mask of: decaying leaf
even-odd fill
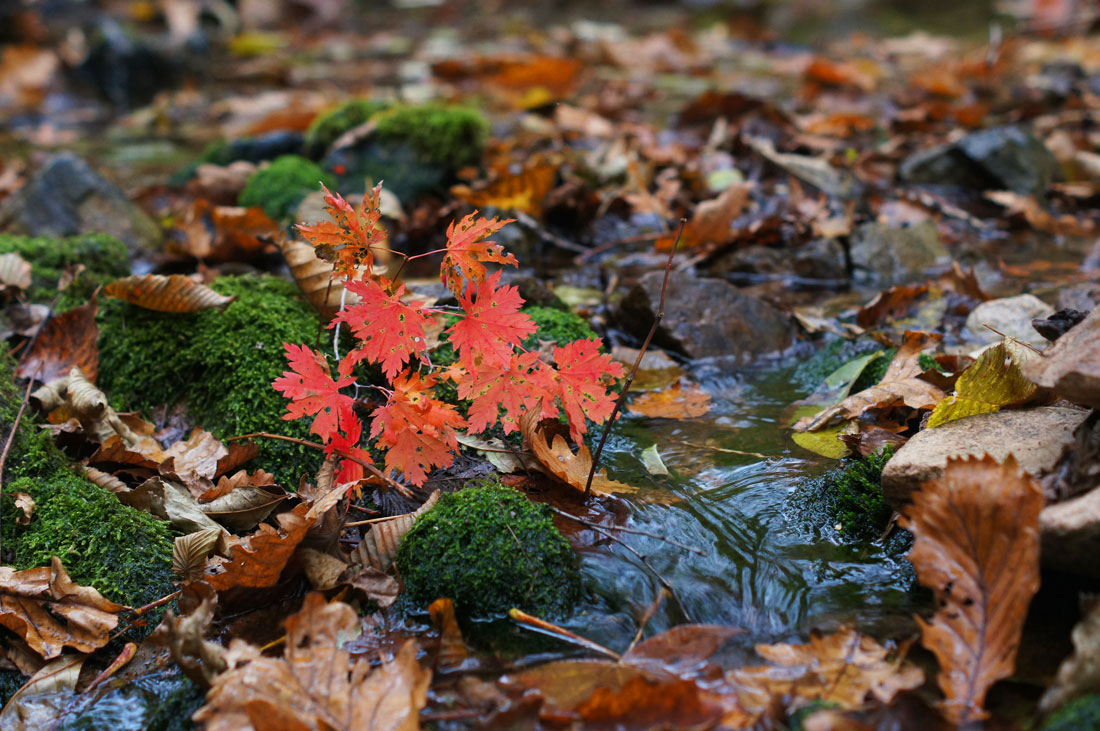
[[[34,500],[29,494],[21,492],[16,492],[11,495],[14,499],[15,506],[20,512],[16,519],[17,524],[22,525],[28,525],[30,522],[36,508],[36,504]]]
[[[920,354],[943,337],[939,334],[916,331],[907,331],[904,340],[878,384],[846,398],[842,402],[815,415],[801,420],[793,427],[798,431],[815,431],[859,416],[869,409],[890,407],[903,404],[912,409],[933,408],[945,395],[940,388],[920,378],[923,369],[918,362]]]
[[[24,290],[30,287],[32,280],[31,276],[32,266],[15,253],[0,254],[0,294],[8,289],[17,290]]]
[[[205,285],[197,283],[187,276],[181,275],[162,275],[148,274],[143,276],[132,276],[116,280],[107,285],[104,290],[105,294],[121,299],[143,308],[170,313],[189,313],[211,308],[224,308],[236,298],[222,295]]]
[[[936,405],[926,426],[932,428],[960,418],[998,411],[1003,407],[1026,402],[1034,396],[1038,387],[1022,374],[1021,365],[1037,354],[1012,340],[1006,339],[1000,343],[983,351],[978,360],[961,373],[956,383],[956,391]]]
[[[431,603],[429,610],[433,622],[440,634],[440,648],[436,658],[436,666],[443,670],[454,670],[460,668],[465,662],[469,655],[469,650],[464,640],[456,618],[453,602],[450,598],[440,598]]]
[[[215,567],[214,573],[209,571],[203,579],[219,592],[235,587],[264,587],[276,584],[290,557],[313,523],[304,516],[309,507],[301,503],[293,511],[277,515],[280,530],[265,523],[254,533],[228,549],[229,561]]]
[[[95,484],[113,493],[121,493],[128,492],[132,489],[115,476],[94,468],[83,465],[75,465],[75,469],[79,471],[89,480]]]
[[[346,292],[341,278],[334,276],[333,264],[318,257],[313,246],[305,242],[297,240],[286,240],[280,243],[280,249],[295,280],[306,299],[324,318],[331,318],[339,311],[342,301],[346,307],[356,304],[360,301],[359,296],[351,292]]]
[[[174,661],[187,677],[204,688],[209,688],[215,677],[227,668],[225,647],[203,639],[212,622],[217,598],[209,595],[186,617],[178,617],[169,609],[165,614],[165,618],[150,637],[150,642],[167,647]]]
[[[396,516],[390,519],[373,524],[353,553],[353,562],[364,567],[372,567],[381,572],[388,572],[393,565],[400,542],[418,517],[432,508],[438,501],[440,493],[437,489],[421,507],[412,513]]]
[[[353,565],[349,571],[350,575],[343,579],[341,583],[345,584],[359,591],[382,608],[390,607],[396,599],[400,592],[400,587],[394,578],[372,566]]]
[[[642,394],[631,402],[629,407],[632,412],[652,418],[683,419],[704,416],[709,410],[711,401],[710,394],[698,387],[684,387],[677,384],[669,388]]]
[[[39,334],[30,352],[15,372],[21,378],[34,378],[45,383],[67,375],[73,367],[78,367],[93,381],[97,378],[99,355],[97,343],[99,331],[95,319],[98,307],[97,301],[93,298],[90,302],[48,320]]]
[[[269,516],[288,496],[282,488],[275,486],[241,486],[227,494],[206,503],[200,503],[199,507],[205,514],[234,531],[239,532],[250,530]]]
[[[703,624],[678,625],[641,642],[622,655],[622,662],[652,672],[683,676],[701,669],[708,658],[730,639],[743,631],[738,627]]]
[[[493,207],[504,211],[521,211],[537,218],[541,217],[543,202],[553,186],[559,166],[540,159],[536,159],[529,162],[518,175],[507,174],[475,189],[465,185],[456,185],[451,188],[451,194],[477,208]]]
[[[185,486],[171,479],[153,476],[134,489],[117,495],[121,503],[146,511],[171,523],[172,527],[184,533],[190,533],[206,530],[222,530],[220,526],[203,512],[194,497]]]
[[[1074,652],[1061,663],[1054,681],[1041,698],[1039,708],[1043,714],[1049,713],[1075,699],[1085,695],[1100,692],[1100,600],[1094,596],[1082,601],[1083,616],[1072,631],[1072,637]]]
[[[0,729],[7,731],[30,731],[56,727],[71,705],[85,657],[79,656],[63,655],[52,660],[35,673],[9,700],[0,713]]]
[[[565,437],[565,431],[558,422],[551,420],[540,420],[541,410],[536,408],[525,412],[520,420],[520,429],[525,441],[546,473],[580,491],[585,490],[589,473],[592,467],[592,457],[589,449],[583,442],[579,444],[576,453],[572,451]],[[636,492],[636,487],[609,479],[603,469],[594,476],[591,491],[598,495]]]
[[[719,245],[728,242],[732,235],[731,224],[743,211],[749,200],[749,195],[753,187],[752,183],[744,182],[732,184],[714,199],[701,202],[696,206],[692,217],[684,227],[680,245],[682,249],[694,248],[708,244]],[[658,251],[668,251],[675,241],[675,234],[658,239],[656,247]]]
[[[300,612],[288,619],[284,657],[279,659],[251,654],[253,658],[215,677],[205,705],[193,717],[211,731],[240,731],[244,729],[328,729],[339,730],[414,731],[419,728],[419,711],[425,705],[432,672],[419,666],[415,641],[407,641],[392,660],[372,669],[370,658],[362,657],[353,663],[344,645],[362,632],[357,614],[349,605],[339,602],[327,603],[322,594],[308,594]]]
[[[229,451],[221,441],[211,433],[196,426],[187,440],[174,443],[163,451],[164,459],[160,468],[162,473],[173,473],[189,486],[204,480],[211,480],[216,473],[220,460],[228,455]],[[200,495],[206,490],[200,490]]]
[[[206,529],[181,536],[177,536],[174,540],[172,569],[181,579],[185,584],[202,578],[207,556],[212,552],[224,531],[217,529]]]
[[[320,591],[326,591],[334,588],[339,585],[341,577],[349,567],[347,563],[327,553],[311,548],[302,548],[299,552],[305,575],[314,589]]]
[[[55,555],[50,566],[20,571],[0,566],[0,624],[17,634],[41,657],[48,660],[59,656],[65,646],[87,653],[107,644],[111,632],[118,624],[118,613],[127,608],[108,600],[93,588],[76,585],[70,578],[59,559]]]
[[[914,533],[914,545],[909,555],[920,583],[934,590],[939,608],[929,623],[918,617],[923,643],[937,658],[940,665],[939,684],[946,697],[944,709],[949,721],[959,725],[987,717],[982,704],[991,684],[1011,674],[1029,603],[1039,586],[1039,514],[1045,501],[1039,485],[1029,476],[1021,474],[1012,456],[1001,465],[988,456],[981,459],[949,459],[942,477],[926,483],[914,494],[912,504],[905,509],[900,525]]]

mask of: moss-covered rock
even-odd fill
[[[543,616],[567,614],[579,598],[580,588],[577,555],[554,526],[548,506],[532,503],[522,493],[493,481],[470,486],[440,499],[438,505],[420,517],[403,540],[397,554],[397,565],[411,599],[425,605],[441,597],[453,598],[457,611],[465,617],[502,614],[515,607]]]
[[[1041,731],[1091,731],[1100,728],[1100,695],[1092,694],[1077,699],[1066,705],[1050,716],[1041,727]]]
[[[268,216],[275,220],[280,220],[289,216],[305,195],[314,190],[321,184],[331,187],[336,184],[334,179],[316,164],[306,158],[294,155],[283,155],[253,174],[240,194],[238,201],[239,205],[249,207],[261,207]]]
[[[172,542],[167,524],[144,512],[121,504],[115,496],[73,472],[68,459],[54,446],[47,432],[37,430],[25,413],[9,455],[4,477],[4,496],[0,508],[0,527],[3,531],[4,563],[21,570],[49,565],[52,556],[58,556],[74,581],[82,585],[92,585],[111,600],[138,607],[171,592],[173,576],[171,570]],[[0,441],[5,440],[21,400],[12,380],[11,359],[0,364]],[[26,527],[15,524],[16,509],[11,494],[19,492],[28,493],[37,505],[32,519]]]
[[[871,541],[882,535],[892,513],[883,496],[881,488],[881,472],[892,453],[892,448],[888,447],[863,459],[849,459],[818,477],[805,481],[790,496],[791,507],[802,521],[818,529],[827,528],[836,532],[838,538],[845,541]],[[907,550],[909,538],[905,538],[888,547],[891,554]],[[894,531],[893,536],[909,536],[903,531]]]
[[[64,310],[88,300],[96,287],[130,274],[131,268],[126,246],[116,238],[105,234],[87,234],[64,238],[34,237],[0,233],[0,254],[15,253],[32,265],[32,283],[27,293],[28,300],[36,302],[51,302],[58,294],[57,285],[66,268],[82,265],[85,269],[62,294],[58,309]]]
[[[261,431],[309,439],[308,420],[283,421],[287,401],[270,386],[287,367],[282,343],[313,343],[318,333],[319,317],[301,299],[295,286],[275,276],[255,277],[220,277],[211,285],[217,292],[238,298],[223,311],[214,309],[188,315],[172,315],[145,310],[116,300],[105,301],[100,311],[100,384],[116,408],[149,411],[158,406],[184,402],[195,422],[222,438]],[[274,474],[283,486],[296,487],[302,473],[312,474],[320,464],[319,451],[283,441],[259,440],[260,454],[256,465]]]
[[[318,158],[341,136],[350,130],[368,121],[377,113],[386,109],[388,105],[384,102],[365,98],[357,98],[345,102],[317,116],[310,125],[306,133],[305,150],[307,155]]]
[[[570,311],[540,306],[527,306],[521,310],[533,319],[538,328],[537,332],[531,336],[523,343],[523,347],[530,349],[537,348],[539,341],[552,341],[560,345],[565,345],[576,340],[596,338],[597,336],[587,321]]]

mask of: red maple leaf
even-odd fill
[[[341,321],[349,324],[355,337],[363,343],[350,354],[353,363],[364,359],[381,365],[384,374],[391,380],[397,375],[411,357],[426,347],[425,327],[430,326],[432,319],[421,301],[402,302],[401,297],[405,290],[405,285],[399,285],[390,293],[393,283],[383,278],[377,281],[370,279],[365,281],[351,280],[346,287],[361,297],[361,302],[340,312],[331,325]]]
[[[308,224],[298,224],[297,228],[314,246],[318,256],[333,263],[335,273],[351,279],[356,276],[358,268],[363,267],[369,271],[373,261],[372,248],[383,248],[387,240],[386,231],[379,223],[381,217],[380,206],[381,182],[363,197],[362,211],[358,211],[339,194],[331,192],[322,184],[325,194],[326,209],[332,220]]]
[[[622,365],[612,360],[611,355],[599,353],[600,343],[598,339],[577,340],[562,347],[554,347],[554,357],[559,377],[559,396],[570,426],[571,436],[578,444],[587,429],[585,417],[599,423],[605,420],[614,409],[615,400],[608,395],[607,384],[610,380],[620,378],[624,373]]]
[[[515,219],[475,219],[477,210],[457,222],[452,221],[447,231],[446,253],[441,265],[441,277],[444,284],[457,296],[461,294],[466,279],[474,285],[485,280],[488,272],[483,262],[493,262],[518,266],[516,258],[511,254],[505,254],[502,246],[485,239]]]
[[[410,483],[420,486],[425,482],[427,471],[434,467],[445,467],[451,464],[458,447],[455,429],[465,426],[465,421],[452,406],[435,399],[432,387],[437,379],[431,376],[424,378],[418,372],[400,374],[393,382],[393,392],[387,403],[374,411],[370,435],[378,438],[377,446],[386,451],[385,462],[387,468],[400,471]]]
[[[472,400],[468,413],[469,429],[470,433],[480,433],[497,422],[499,409],[504,408],[505,414],[499,418],[505,433],[519,430],[519,418],[526,411],[536,407],[536,403],[541,399],[543,413],[541,418],[551,418],[557,415],[557,409],[554,403],[556,373],[538,359],[538,353],[529,352],[514,355],[506,368],[482,362],[473,371],[462,371],[457,380],[459,398]]]
[[[337,430],[348,431],[351,423],[358,420],[353,411],[353,398],[340,393],[341,388],[351,385],[354,381],[353,377],[341,371],[339,380],[332,380],[328,364],[324,357],[307,347],[284,343],[285,351],[291,370],[285,372],[272,383],[273,387],[291,400],[282,418],[287,421],[315,414],[310,430],[327,442]]]
[[[461,362],[469,369],[473,369],[478,361],[486,364],[508,367],[513,353],[513,347],[537,330],[537,326],[529,316],[518,311],[524,302],[515,286],[498,287],[501,273],[497,271],[485,281],[467,289],[458,297],[465,316],[448,330],[451,342],[458,351]]]
[[[334,433],[326,446],[325,453],[330,455],[334,454],[341,457],[335,481],[336,486],[348,482],[357,482],[364,478],[364,468],[360,463],[344,456],[353,457],[372,465],[373,461],[368,451],[359,446],[362,434],[360,420],[354,416],[346,426],[346,434],[340,433]]]

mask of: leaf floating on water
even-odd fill
[[[662,476],[667,476],[670,474],[659,453],[656,444],[652,444],[641,452],[641,459],[648,472],[653,475]]]
[[[914,494],[912,504],[905,509],[900,525],[914,534],[914,545],[909,555],[920,583],[934,590],[939,609],[930,622],[916,618],[922,630],[922,642],[937,658],[941,669],[937,680],[946,697],[944,708],[949,721],[958,725],[985,718],[984,699],[991,684],[1011,674],[1030,600],[1039,587],[1039,514],[1045,501],[1041,489],[1031,477],[1021,474],[1013,457],[1000,464],[988,456],[981,459],[949,459],[942,477],[926,483]]]
[[[146,309],[169,313],[190,313],[211,308],[225,308],[236,298],[222,295],[205,285],[197,283],[187,276],[181,275],[161,275],[149,274],[142,276],[132,276],[116,280],[105,287],[104,293]]]
[[[629,406],[631,412],[652,418],[682,419],[700,417],[708,413],[711,403],[711,397],[707,392],[697,387],[684,388],[678,384],[669,388],[643,394],[634,399]]]
[[[1029,401],[1039,388],[1024,376],[1021,370],[1022,364],[1036,356],[1034,352],[1008,339],[982,352],[977,361],[961,373],[956,384],[956,393],[946,397],[937,404],[926,427],[935,427],[960,418],[999,411],[1003,407]]]

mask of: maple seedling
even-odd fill
[[[541,418],[555,418],[563,411],[573,440],[580,442],[587,431],[587,420],[602,424],[616,407],[607,387],[623,374],[622,366],[600,351],[601,341],[596,338],[578,340],[553,349],[552,364],[520,344],[538,330],[534,321],[520,310],[524,302],[515,286],[501,284],[501,271],[490,273],[486,264],[518,266],[517,259],[489,238],[513,219],[479,218],[476,211],[448,226],[446,248],[411,257],[393,252],[407,261],[442,252],[441,280],[459,302],[460,318],[446,331],[458,354],[457,362],[445,368],[430,363],[426,333],[434,322],[455,308],[432,307],[408,296],[397,275],[392,280],[371,273],[375,252],[386,248],[387,235],[380,223],[380,184],[365,194],[360,210],[325,187],[325,201],[331,220],[297,227],[321,257],[333,263],[333,271],[361,301],[340,309],[328,327],[348,326],[358,345],[338,358],[335,378],[326,357],[304,345],[284,343],[290,369],[272,383],[275,389],[291,400],[284,420],[312,417],[311,429],[325,444],[326,452],[341,457],[339,482],[360,480],[372,457],[361,445],[364,427],[354,409],[355,393],[362,387],[351,374],[355,365],[363,361],[380,367],[387,383],[378,387],[388,399],[371,413],[369,436],[383,453],[386,471],[396,471],[413,485],[422,485],[432,469],[450,466],[458,449],[457,430],[480,433],[499,423],[506,434],[518,430],[522,413],[539,408]],[[466,419],[453,406],[436,398],[435,387],[444,379],[455,383],[459,397],[470,402]]]

